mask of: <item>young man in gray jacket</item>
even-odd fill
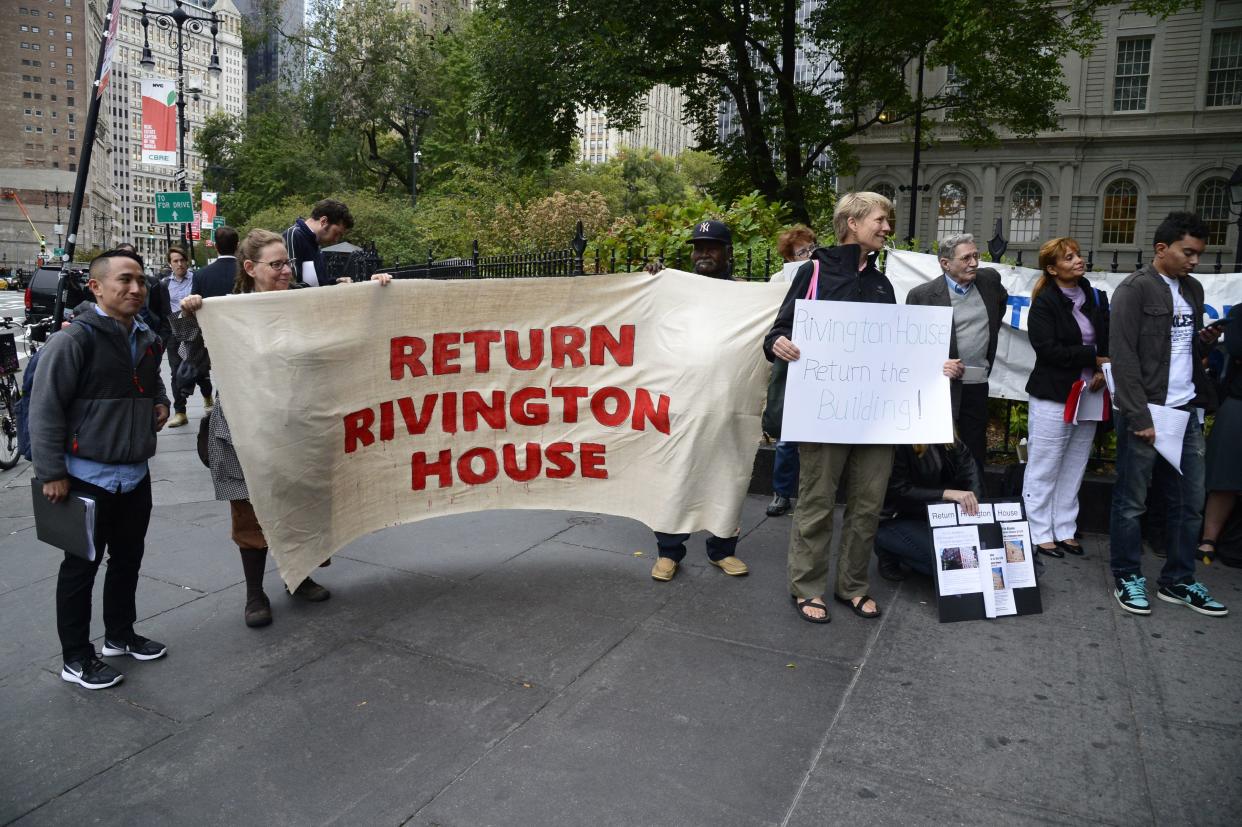
[[[1203,328],[1204,289],[1191,274],[1205,247],[1208,229],[1198,215],[1178,211],[1167,216],[1156,230],[1153,261],[1125,279],[1114,292],[1110,317],[1110,346],[1115,389],[1117,448],[1117,477],[1113,494],[1110,525],[1110,554],[1116,601],[1128,612],[1145,616],[1152,613],[1141,568],[1141,523],[1156,456],[1157,429],[1169,426],[1155,421],[1149,405],[1189,414],[1180,446],[1179,505],[1168,514],[1166,559],[1161,572],[1157,597],[1164,601],[1183,605],[1203,615],[1226,616],[1227,608],[1210,596],[1206,587],[1195,579],[1195,558],[1203,519],[1205,455],[1202,415],[1216,407],[1215,391],[1203,365],[1203,356],[1219,335],[1219,328]]]
[[[96,300],[95,308],[78,316],[70,326],[50,337],[38,363],[31,399],[30,426],[35,477],[42,482],[42,494],[56,504],[79,492],[95,499],[94,561],[66,553],[59,570],[56,599],[58,629],[64,661],[62,679],[94,690],[119,684],[123,675],[99,659],[91,642],[90,627],[92,588],[105,548],[110,558],[104,588],[105,656],[131,656],[142,661],[163,657],[167,647],[135,633],[135,595],[152,503],[147,461],[156,451],[156,434],[169,418],[169,402],[159,371],[163,349],[159,339],[138,317],[148,296],[142,261],[136,253],[118,250],[102,254],[91,263],[88,285]]]

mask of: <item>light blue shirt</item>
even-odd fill
[[[169,277],[167,288],[169,297],[169,312],[173,314],[180,314],[180,301],[192,294],[192,273],[188,269],[186,275],[183,279],[178,279],[174,276]]]
[[[950,289],[963,297],[969,293],[973,286],[973,282],[964,286],[963,286],[958,283],[947,274],[945,274],[944,277]]]
[[[67,452],[65,456],[66,466],[70,476],[116,493],[127,493],[134,490],[148,474],[148,461],[126,464],[109,464],[81,457]],[[136,367],[138,352],[137,340],[139,331],[144,331],[150,329],[139,319],[135,317],[129,336],[132,366]],[[107,316],[96,304],[94,309],[98,315]]]

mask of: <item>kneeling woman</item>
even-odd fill
[[[267,543],[250,502],[246,482],[234,448],[221,396],[218,392],[209,425],[208,455],[216,500],[229,500],[232,520],[232,537],[239,547],[247,590],[244,618],[247,626],[258,627],[269,625],[272,621],[270,602],[263,590],[263,578],[266,565]],[[289,289],[292,273],[288,254],[280,235],[264,230],[252,230],[238,248],[239,269],[233,293],[282,291]],[[174,330],[190,351],[201,351],[203,345],[195,314],[204,304],[201,296],[191,295],[181,301],[182,318],[174,321]],[[331,596],[327,589],[307,577],[293,592],[293,596],[313,602],[322,602]],[[186,358],[193,363],[202,363],[201,352],[190,352]],[[378,274],[372,278],[386,284],[390,277],[386,274]]]
[[[965,514],[976,515],[982,490],[977,464],[970,450],[957,436],[951,445],[903,445],[896,448],[893,467],[889,479],[883,514],[876,536],[875,548],[880,576],[892,581],[905,579],[902,562],[915,572],[928,576],[933,574],[935,556],[929,530],[926,504],[945,500],[958,503]]]

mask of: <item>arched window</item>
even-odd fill
[[[1225,245],[1230,218],[1230,206],[1227,180],[1220,178],[1214,178],[1203,182],[1196,191],[1195,204],[1195,211],[1205,222],[1209,228],[1208,245]]]
[[[1102,243],[1106,245],[1133,245],[1135,241],[1138,207],[1138,187],[1129,179],[1119,179],[1109,184],[1105,189],[1103,207],[1102,234]]]
[[[893,185],[885,182],[878,182],[872,186],[872,191],[885,197],[895,204],[896,195],[896,191]]]
[[[1011,194],[1009,223],[1010,243],[1025,243],[1038,241],[1041,233],[1042,201],[1042,187],[1033,179],[1024,179],[1016,184]]]
[[[965,187],[961,183],[954,181],[945,184],[940,190],[936,229],[936,235],[938,239],[965,232],[965,227],[967,192]]]

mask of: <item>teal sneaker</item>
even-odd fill
[[[1222,617],[1228,615],[1228,609],[1223,605],[1211,597],[1206,587],[1198,581],[1189,583],[1178,583],[1162,586],[1158,591],[1158,598],[1167,602],[1178,603],[1184,605],[1196,612],[1207,616]]]
[[[1129,612],[1140,615],[1151,615],[1151,610],[1146,587],[1145,578],[1136,574],[1116,578],[1116,589],[1114,595],[1121,607]]]

